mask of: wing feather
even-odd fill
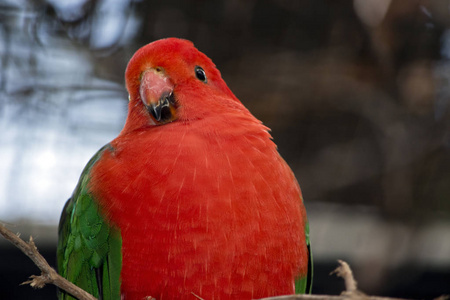
[[[119,229],[111,225],[105,220],[100,211],[97,203],[89,190],[89,182],[91,169],[101,157],[104,151],[111,150],[111,145],[106,145],[95,154],[83,171],[78,184],[72,196],[67,202],[62,213],[59,226],[59,238],[57,251],[58,271],[62,276],[101,300],[120,300],[120,275],[122,263],[122,256],[121,251],[122,241]],[[76,299],[61,290],[58,294],[60,300]]]
[[[295,290],[296,294],[311,294],[312,287],[313,269],[313,260],[310,242],[309,231],[309,222],[307,221],[305,225],[305,235],[306,243],[308,254],[308,265],[307,272],[308,273],[303,276],[298,277],[295,282]]]

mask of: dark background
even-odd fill
[[[450,2],[445,0],[426,1],[400,0],[301,0],[145,1],[115,0],[27,1],[1,0],[0,9],[0,219],[25,238],[32,233],[42,254],[55,266],[56,228],[61,209],[75,186],[81,170],[95,151],[117,135],[125,122],[127,99],[123,77],[127,61],[138,48],[159,38],[174,36],[189,39],[215,62],[229,86],[254,115],[270,127],[280,152],[294,171],[301,185],[310,221],[315,264],[314,293],[339,294],[344,288],[342,281],[328,274],[337,266],[336,259],[349,261],[362,291],[377,295],[430,299],[450,292]],[[55,287],[47,287],[36,292],[27,286],[18,286],[30,275],[39,273],[30,260],[0,238],[0,299],[56,299]]]

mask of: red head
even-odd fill
[[[125,129],[135,129],[143,126],[163,124],[177,120],[186,121],[202,118],[213,113],[222,112],[228,108],[235,108],[245,109],[229,89],[212,61],[204,54],[197,50],[190,41],[174,38],[168,38],[153,42],[139,49],[131,59],[129,63],[125,74],[126,80],[126,86],[130,96],[129,113]]]

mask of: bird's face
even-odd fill
[[[160,125],[172,122],[179,119],[184,120],[190,120],[202,117],[209,112],[216,110],[218,103],[217,99],[229,99],[234,102],[238,101],[229,89],[221,77],[220,73],[210,59],[195,48],[191,42],[174,38],[170,38],[151,43],[139,49],[129,62],[126,72],[126,83],[130,96],[130,107],[142,116],[138,119],[147,124]],[[147,120],[142,119],[146,116]]]

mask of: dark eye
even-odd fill
[[[207,81],[205,72],[201,67],[197,66],[195,68],[195,73],[197,78],[201,81],[206,83]]]

